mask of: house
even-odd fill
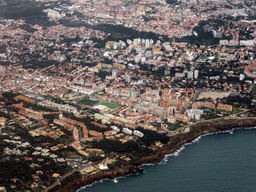
[[[104,132],[104,135],[107,136],[114,135],[118,132],[115,130],[112,130]]]
[[[35,188],[38,187],[38,183],[35,182],[31,184],[31,188]]]
[[[95,131],[91,130],[90,129],[89,134],[96,137],[101,137],[102,135],[102,133]]]
[[[224,103],[218,103],[217,108],[218,110],[222,110],[231,112],[232,110],[232,105],[222,104]]]

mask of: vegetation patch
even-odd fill
[[[91,100],[87,98],[83,98],[85,99],[79,100],[79,104],[80,103],[87,105],[93,106],[99,103],[98,101]]]
[[[115,109],[119,107],[120,107],[120,105],[106,102],[101,102],[100,105],[103,105],[111,109]]]

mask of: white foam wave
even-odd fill
[[[156,165],[152,163],[149,163],[145,164],[140,165],[142,166],[152,166]]]
[[[194,141],[193,139],[192,143],[198,142],[199,144],[199,140],[203,137],[201,136],[197,137]]]
[[[116,177],[115,179],[113,179],[114,184],[115,183],[118,183],[118,181]]]
[[[245,129],[255,129],[256,127],[249,127],[247,128],[242,128]]]
[[[181,148],[174,152],[175,153],[165,155],[165,158],[158,164],[167,164],[165,163],[169,161],[168,157],[175,156],[179,156],[179,154],[184,148],[185,150],[185,146],[188,145],[190,145],[194,143],[199,142],[200,139],[205,136],[217,134],[223,133],[227,133],[234,134],[234,130],[245,129],[256,129],[256,127],[250,127],[246,128],[233,128],[232,130],[218,131],[220,132],[207,133],[199,136],[195,139],[192,141],[181,146]],[[165,162],[162,162],[163,161]]]

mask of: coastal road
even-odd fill
[[[47,192],[58,185],[60,185],[61,181],[63,180],[74,173],[75,171],[76,173],[77,169],[73,169],[73,170],[62,177],[55,182],[51,185],[44,189],[42,192]]]
[[[244,113],[249,112],[250,112],[250,110],[244,109],[245,110],[239,113],[233,114],[225,117],[221,117],[213,119],[197,121],[197,122],[192,124],[186,125],[177,129],[178,130],[173,131],[169,131],[167,135],[168,137],[172,136],[182,133],[187,129],[185,128],[190,128],[190,126],[191,126],[202,123],[209,122],[213,122],[226,119],[226,120],[229,119],[235,118],[236,119],[256,119],[256,117],[238,117],[236,116]]]
[[[254,86],[255,85],[251,84],[248,89],[247,92],[248,93],[250,93],[252,89]]]
[[[195,93],[193,98],[192,99],[190,104],[181,111],[181,114],[184,114],[186,110],[191,108],[194,102],[198,97],[201,90],[202,89],[197,89],[199,90],[195,90]]]

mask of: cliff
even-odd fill
[[[187,133],[177,135],[172,137],[169,143],[160,149],[156,151],[155,155],[147,156],[143,157],[137,160],[130,163],[130,166],[124,169],[120,169],[112,171],[101,171],[94,175],[91,175],[83,179],[77,179],[73,180],[68,183],[64,183],[60,186],[58,188],[54,188],[54,191],[59,192],[68,192],[66,191],[72,192],[77,190],[82,187],[104,179],[112,179],[130,174],[134,174],[143,172],[143,168],[139,167],[141,165],[151,163],[158,163],[163,159],[165,155],[173,153],[186,143],[191,142],[199,136],[207,133],[211,133],[228,130],[231,130],[235,128],[247,127],[251,127],[256,126],[256,119],[245,118],[245,119],[228,120],[225,122],[210,124],[198,124],[191,127],[191,131]]]
[[[91,175],[83,179],[79,179],[69,180],[69,182],[67,183],[62,183],[62,185],[54,188],[50,191],[61,192],[74,192],[78,190],[78,189],[82,187],[93,183],[104,179],[116,179],[114,178],[125,176],[129,174],[135,174],[140,173],[144,171],[141,167],[133,166],[128,167],[130,168],[119,169],[111,171],[101,171],[93,175]]]

